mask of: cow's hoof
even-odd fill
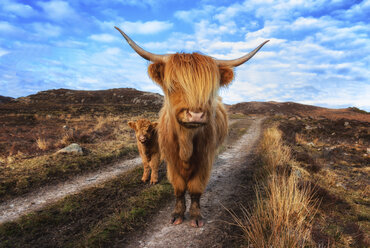
[[[157,180],[153,181],[155,180],[152,181],[151,179],[150,184],[153,185],[154,185],[158,183],[158,181]]]
[[[182,223],[183,221],[183,217],[179,216],[175,217],[173,217],[171,221],[172,224],[177,225]]]
[[[202,219],[192,219],[191,222],[191,226],[196,228],[204,226],[204,220]]]
[[[147,179],[141,178],[143,179],[140,180],[144,183],[145,183],[149,180]]]

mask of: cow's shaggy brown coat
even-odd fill
[[[229,68],[220,68],[211,57],[195,53],[191,54],[177,54],[171,55],[166,63],[158,62],[149,65],[148,71],[151,78],[161,86],[165,95],[165,102],[160,114],[158,129],[160,150],[164,159],[167,163],[167,172],[168,178],[172,185],[177,199],[172,221],[176,224],[180,224],[183,220],[186,208],[185,203],[185,192],[189,191],[191,198],[190,215],[192,219],[192,225],[196,227],[204,225],[200,211],[199,199],[208,182],[217,147],[223,142],[228,130],[228,121],[225,109],[218,94],[219,87],[229,84],[233,78],[233,70]],[[203,112],[207,120],[203,123],[189,123],[187,119],[189,110],[193,112]]]
[[[143,163],[144,170],[142,178],[142,181],[145,182],[149,179],[150,170],[151,168],[151,176],[150,183],[154,184],[158,182],[158,170],[160,163],[160,154],[158,141],[157,122],[151,122],[146,119],[141,119],[135,122],[133,121],[128,122],[128,124],[131,128],[135,130],[138,149]]]

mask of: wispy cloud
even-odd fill
[[[96,34],[89,36],[90,39],[100,42],[111,43],[109,42],[117,41],[118,39],[117,37],[109,34]]]
[[[62,32],[62,28],[56,25],[53,25],[49,23],[41,23],[37,22],[32,24],[33,28],[38,36],[43,37],[58,37]]]
[[[25,18],[30,17],[37,14],[35,13],[37,13],[30,5],[24,4],[19,3],[6,0],[2,0],[0,4],[1,7],[4,12],[9,14],[10,13],[20,17],[24,17]]]
[[[9,51],[4,49],[0,48],[0,57],[9,53]]]
[[[194,9],[188,10],[184,10],[176,11],[174,14],[175,17],[183,21],[190,22],[190,23],[195,21],[196,20],[204,18],[207,18],[211,13],[215,11],[215,7],[211,5],[205,5],[201,8]]]
[[[52,0],[54,1],[45,2],[41,2],[41,1],[37,3],[43,10],[45,15],[50,19],[54,20],[59,21],[67,19],[67,20],[75,17],[76,13],[74,9],[72,8],[68,2],[64,1],[56,0]]]
[[[9,33],[14,32],[18,29],[16,27],[8,22],[4,21],[0,21],[0,31],[4,33]]]
[[[165,21],[161,21],[153,20],[154,21],[149,21],[145,22],[139,21],[134,22],[126,21],[120,24],[120,26],[124,27],[125,31],[126,31],[131,34],[144,34],[146,35],[153,34],[165,31],[172,28],[173,24],[169,22]]]

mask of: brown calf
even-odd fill
[[[146,119],[141,119],[135,122],[133,121],[128,122],[128,124],[131,128],[135,130],[138,149],[143,163],[144,170],[143,174],[142,181],[145,182],[149,179],[150,170],[151,168],[151,175],[150,184],[154,184],[158,182],[158,170],[160,162],[160,154],[159,150],[157,130],[156,128],[158,123],[156,122],[151,122]]]

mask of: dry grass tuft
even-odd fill
[[[50,147],[50,143],[44,138],[38,137],[36,140],[37,147],[41,150],[44,151],[48,150]]]
[[[235,223],[242,228],[246,242],[251,247],[306,247],[312,244],[310,237],[311,233],[312,220],[316,212],[317,202],[313,200],[312,189],[308,186],[299,186],[298,181],[294,173],[289,173],[292,162],[289,148],[282,144],[280,131],[276,128],[270,128],[265,131],[259,147],[259,152],[263,166],[264,174],[264,178],[261,178],[262,183],[256,188],[256,202],[252,213],[242,206],[243,215],[240,217],[232,213]],[[279,173],[282,167],[284,173]]]
[[[291,162],[290,149],[282,144],[281,133],[277,128],[268,128],[264,133],[260,144],[259,145],[259,152],[264,169],[271,173],[272,171],[281,166],[285,166]]]

